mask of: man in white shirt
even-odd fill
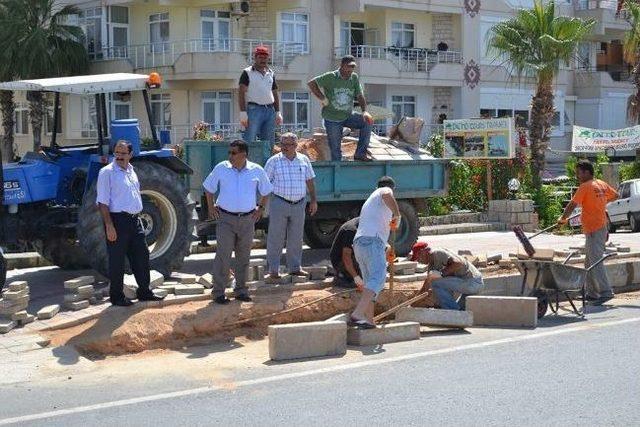
[[[281,136],[281,152],[271,157],[265,164],[265,171],[273,187],[269,208],[269,225],[267,241],[267,259],[269,274],[266,280],[272,283],[278,282],[280,278],[279,273],[280,259],[286,236],[286,254],[288,271],[290,275],[307,276],[306,272],[301,269],[302,247],[305,216],[306,196],[307,190],[310,198],[309,214],[313,216],[317,210],[317,205],[314,182],[315,174],[307,156],[296,151],[298,137],[293,133],[286,133]]]
[[[263,158],[267,159],[271,156],[275,137],[275,126],[282,124],[283,119],[279,110],[280,106],[278,92],[278,87],[273,70],[269,68],[268,64],[270,52],[267,46],[259,45],[254,50],[254,62],[251,66],[244,69],[239,80],[239,94],[240,124],[246,129],[243,136],[246,143],[253,143],[258,136],[263,144]]]
[[[400,214],[398,205],[394,197],[393,190],[396,184],[391,177],[383,176],[377,183],[378,188],[373,192],[365,202],[360,213],[358,229],[353,242],[353,248],[356,259],[362,273],[364,284],[360,301],[351,315],[351,323],[362,328],[375,328],[373,318],[375,300],[384,287],[386,279],[386,272],[387,262],[385,250],[391,229],[396,230],[400,221]]]
[[[217,248],[213,268],[214,287],[213,296],[216,303],[225,305],[231,301],[225,297],[225,287],[229,280],[229,273],[231,266],[231,254],[235,251],[235,264],[234,268],[236,285],[234,289],[235,299],[246,302],[251,301],[246,284],[246,275],[255,228],[255,223],[263,214],[268,195],[273,188],[262,167],[247,160],[248,152],[248,144],[241,140],[235,140],[229,146],[229,161],[219,162],[203,183],[207,200],[209,219],[217,219],[216,230]],[[255,203],[258,191],[261,197],[258,204]],[[217,200],[214,194],[218,193]]]
[[[132,145],[128,141],[120,140],[114,146],[114,161],[100,170],[97,182],[97,194],[96,203],[103,219],[107,241],[107,248],[109,260],[110,300],[113,305],[122,306],[129,306],[134,303],[125,297],[123,290],[123,282],[125,267],[125,255],[128,259],[131,269],[138,285],[137,296],[140,301],[162,300],[162,298],[154,295],[149,287],[150,281],[149,252],[139,215],[143,208],[138,178],[130,161],[132,157]]]

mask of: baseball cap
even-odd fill
[[[341,58],[341,65],[351,65],[356,66],[356,64],[355,57],[351,55],[346,55]]]
[[[411,255],[410,257],[410,261],[416,261],[422,250],[425,250],[430,251],[430,249],[427,243],[425,242],[416,242],[412,247]]]
[[[254,49],[254,55],[269,55],[270,53],[268,46],[260,45]]]

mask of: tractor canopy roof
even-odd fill
[[[0,83],[0,90],[23,91],[43,91],[65,93],[81,95],[144,90],[149,79],[149,75],[143,74],[121,73],[113,73],[111,74],[102,74],[52,78],[28,80],[24,80]]]

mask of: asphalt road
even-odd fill
[[[568,314],[558,317],[545,317],[536,330],[473,328],[466,331],[425,331],[421,340],[375,347],[351,348],[345,357],[286,363],[267,362],[265,341],[235,346],[186,348],[181,352],[166,352],[130,359],[85,360],[68,349],[39,350],[28,357],[34,373],[28,381],[0,381],[0,424],[85,426],[164,425],[450,425],[640,425],[640,383],[637,358],[640,335],[640,300],[616,300],[610,307],[592,308],[584,321]],[[13,366],[1,361],[3,370]]]

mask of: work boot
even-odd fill
[[[215,303],[223,305],[229,304],[232,301],[223,295],[219,296],[214,298]]]
[[[253,301],[252,299],[249,295],[245,293],[246,294],[242,294],[235,296],[235,299],[244,302],[249,302]]]
[[[305,277],[309,277],[309,273],[301,269],[300,270],[288,273],[292,276]]]

